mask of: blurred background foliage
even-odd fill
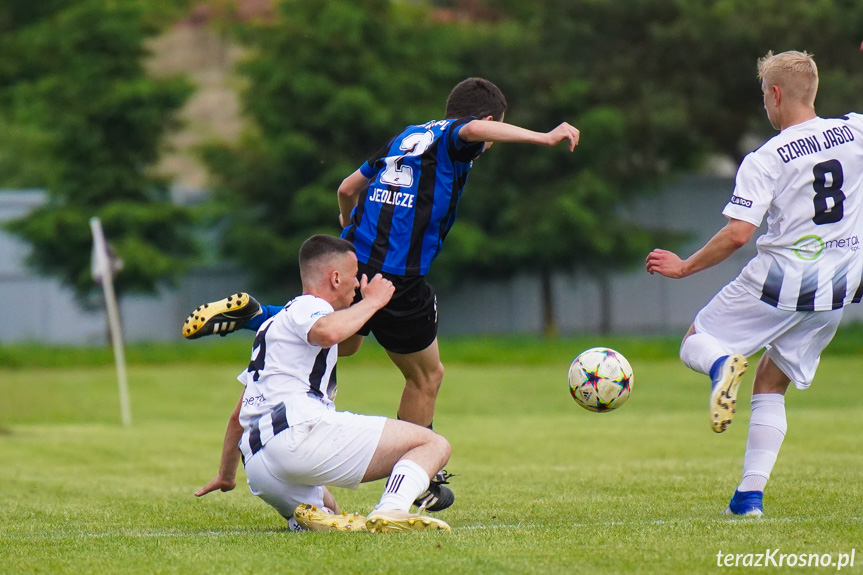
[[[40,187],[50,194],[47,202],[23,218],[8,224],[8,229],[33,245],[29,263],[39,270],[59,277],[82,298],[98,288],[90,276],[91,237],[88,222],[93,215],[101,217],[106,235],[125,264],[116,281],[117,293],[153,291],[160,283],[176,279],[195,252],[189,210],[170,201],[168,181],[146,171],[158,159],[162,135],[173,126],[173,116],[193,89],[183,78],[152,79],[144,68],[145,40],[155,35],[178,14],[170,10],[158,11],[152,3],[93,0],[34,2],[7,0],[0,9],[0,187]]]
[[[194,258],[193,221],[188,209],[170,202],[167,182],[153,173],[162,140],[176,125],[176,113],[193,89],[183,78],[153,77],[144,68],[147,41],[193,9],[207,8],[210,26],[242,50],[235,69],[244,126],[236,140],[207,142],[197,150],[211,177],[206,226],[219,228],[221,255],[250,271],[259,289],[275,288],[295,278],[297,246],[313,232],[338,233],[335,189],[341,181],[406,125],[441,118],[449,89],[465,77],[483,76],[499,84],[509,99],[506,121],[543,132],[566,120],[581,129],[582,141],[576,152],[501,144],[476,161],[455,226],[429,279],[446,285],[468,277],[504,277],[528,272],[543,278],[546,322],[552,322],[551,273],[566,269],[598,278],[636,263],[658,242],[671,246],[680,236],[623,220],[620,207],[633,199],[656,191],[680,173],[702,169],[707,159],[721,157],[735,163],[772,133],[763,112],[755,64],[769,50],[804,49],[814,54],[822,72],[817,110],[825,117],[860,108],[863,16],[858,0],[553,0],[538,2],[511,0],[272,0],[254,17],[242,17],[242,0],[197,2],[82,0],[6,1],[0,8],[0,187],[42,187],[51,193],[48,204],[8,227],[34,245],[33,264],[84,292],[90,291],[88,217],[102,215],[107,233],[127,265],[119,277],[121,290],[145,291],[178,276]]]

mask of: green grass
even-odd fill
[[[825,356],[811,390],[788,395],[789,433],[766,494],[767,519],[733,520],[719,516],[739,477],[748,421],[748,391],[743,392],[739,417],[724,435],[710,432],[706,414],[707,381],[684,368],[676,358],[677,339],[588,338],[549,343],[528,338],[443,340],[442,349],[447,370],[434,426],[451,441],[456,505],[439,515],[454,527],[453,533],[396,535],[290,534],[279,516],[247,491],[242,470],[237,490],[196,499],[191,494],[215,475],[225,423],[242,389],[235,377],[247,360],[250,337],[129,348],[133,427],[121,427],[112,358],[102,350],[0,347],[0,458],[0,573],[420,573],[704,573],[717,571],[717,552],[745,554],[780,548],[782,553],[847,553],[859,547],[853,572],[863,563],[863,386],[863,336],[853,328],[838,335],[834,352]],[[572,356],[600,340],[628,355],[636,374],[633,396],[621,410],[606,415],[583,411],[569,398],[564,376]],[[398,372],[372,344],[340,365],[339,408],[393,416],[401,389]],[[367,511],[379,499],[381,481],[351,491],[334,490],[344,509]]]

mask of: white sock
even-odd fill
[[[757,394],[752,397],[752,412],[743,468],[743,478],[737,489],[741,491],[763,491],[776,460],[787,430],[784,395],[780,394]]]
[[[686,366],[695,371],[708,375],[713,364],[721,357],[730,354],[725,351],[717,340],[708,334],[704,333],[695,333],[685,338],[680,350],[680,358]]]
[[[375,507],[375,511],[392,510],[409,511],[412,504],[418,496],[427,490],[430,480],[426,471],[413,461],[402,459],[396,463],[388,480],[379,504]]]

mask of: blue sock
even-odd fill
[[[261,313],[247,322],[243,329],[249,329],[247,330],[257,331],[266,320],[275,315],[283,309],[283,306],[265,305],[261,305]]]
[[[712,381],[715,382],[718,380],[722,366],[725,360],[730,356],[724,355],[717,359],[713,364],[710,370],[709,374]]]

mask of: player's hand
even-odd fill
[[[236,482],[232,480],[227,480],[218,476],[194,494],[196,497],[200,497],[214,491],[219,490],[225,492],[233,490],[236,486]]]
[[[364,273],[360,281],[360,290],[364,300],[370,300],[380,308],[387,304],[391,298],[395,290],[392,282],[384,278],[381,274],[376,274],[370,281]]]
[[[685,265],[681,258],[674,253],[666,250],[659,249],[655,249],[646,257],[646,270],[652,275],[656,273],[670,278],[679,279],[687,276]]]
[[[564,122],[551,131],[547,133],[548,141],[548,146],[554,146],[565,140],[569,140],[569,151],[572,152],[579,142],[580,136],[580,131],[568,123]]]

